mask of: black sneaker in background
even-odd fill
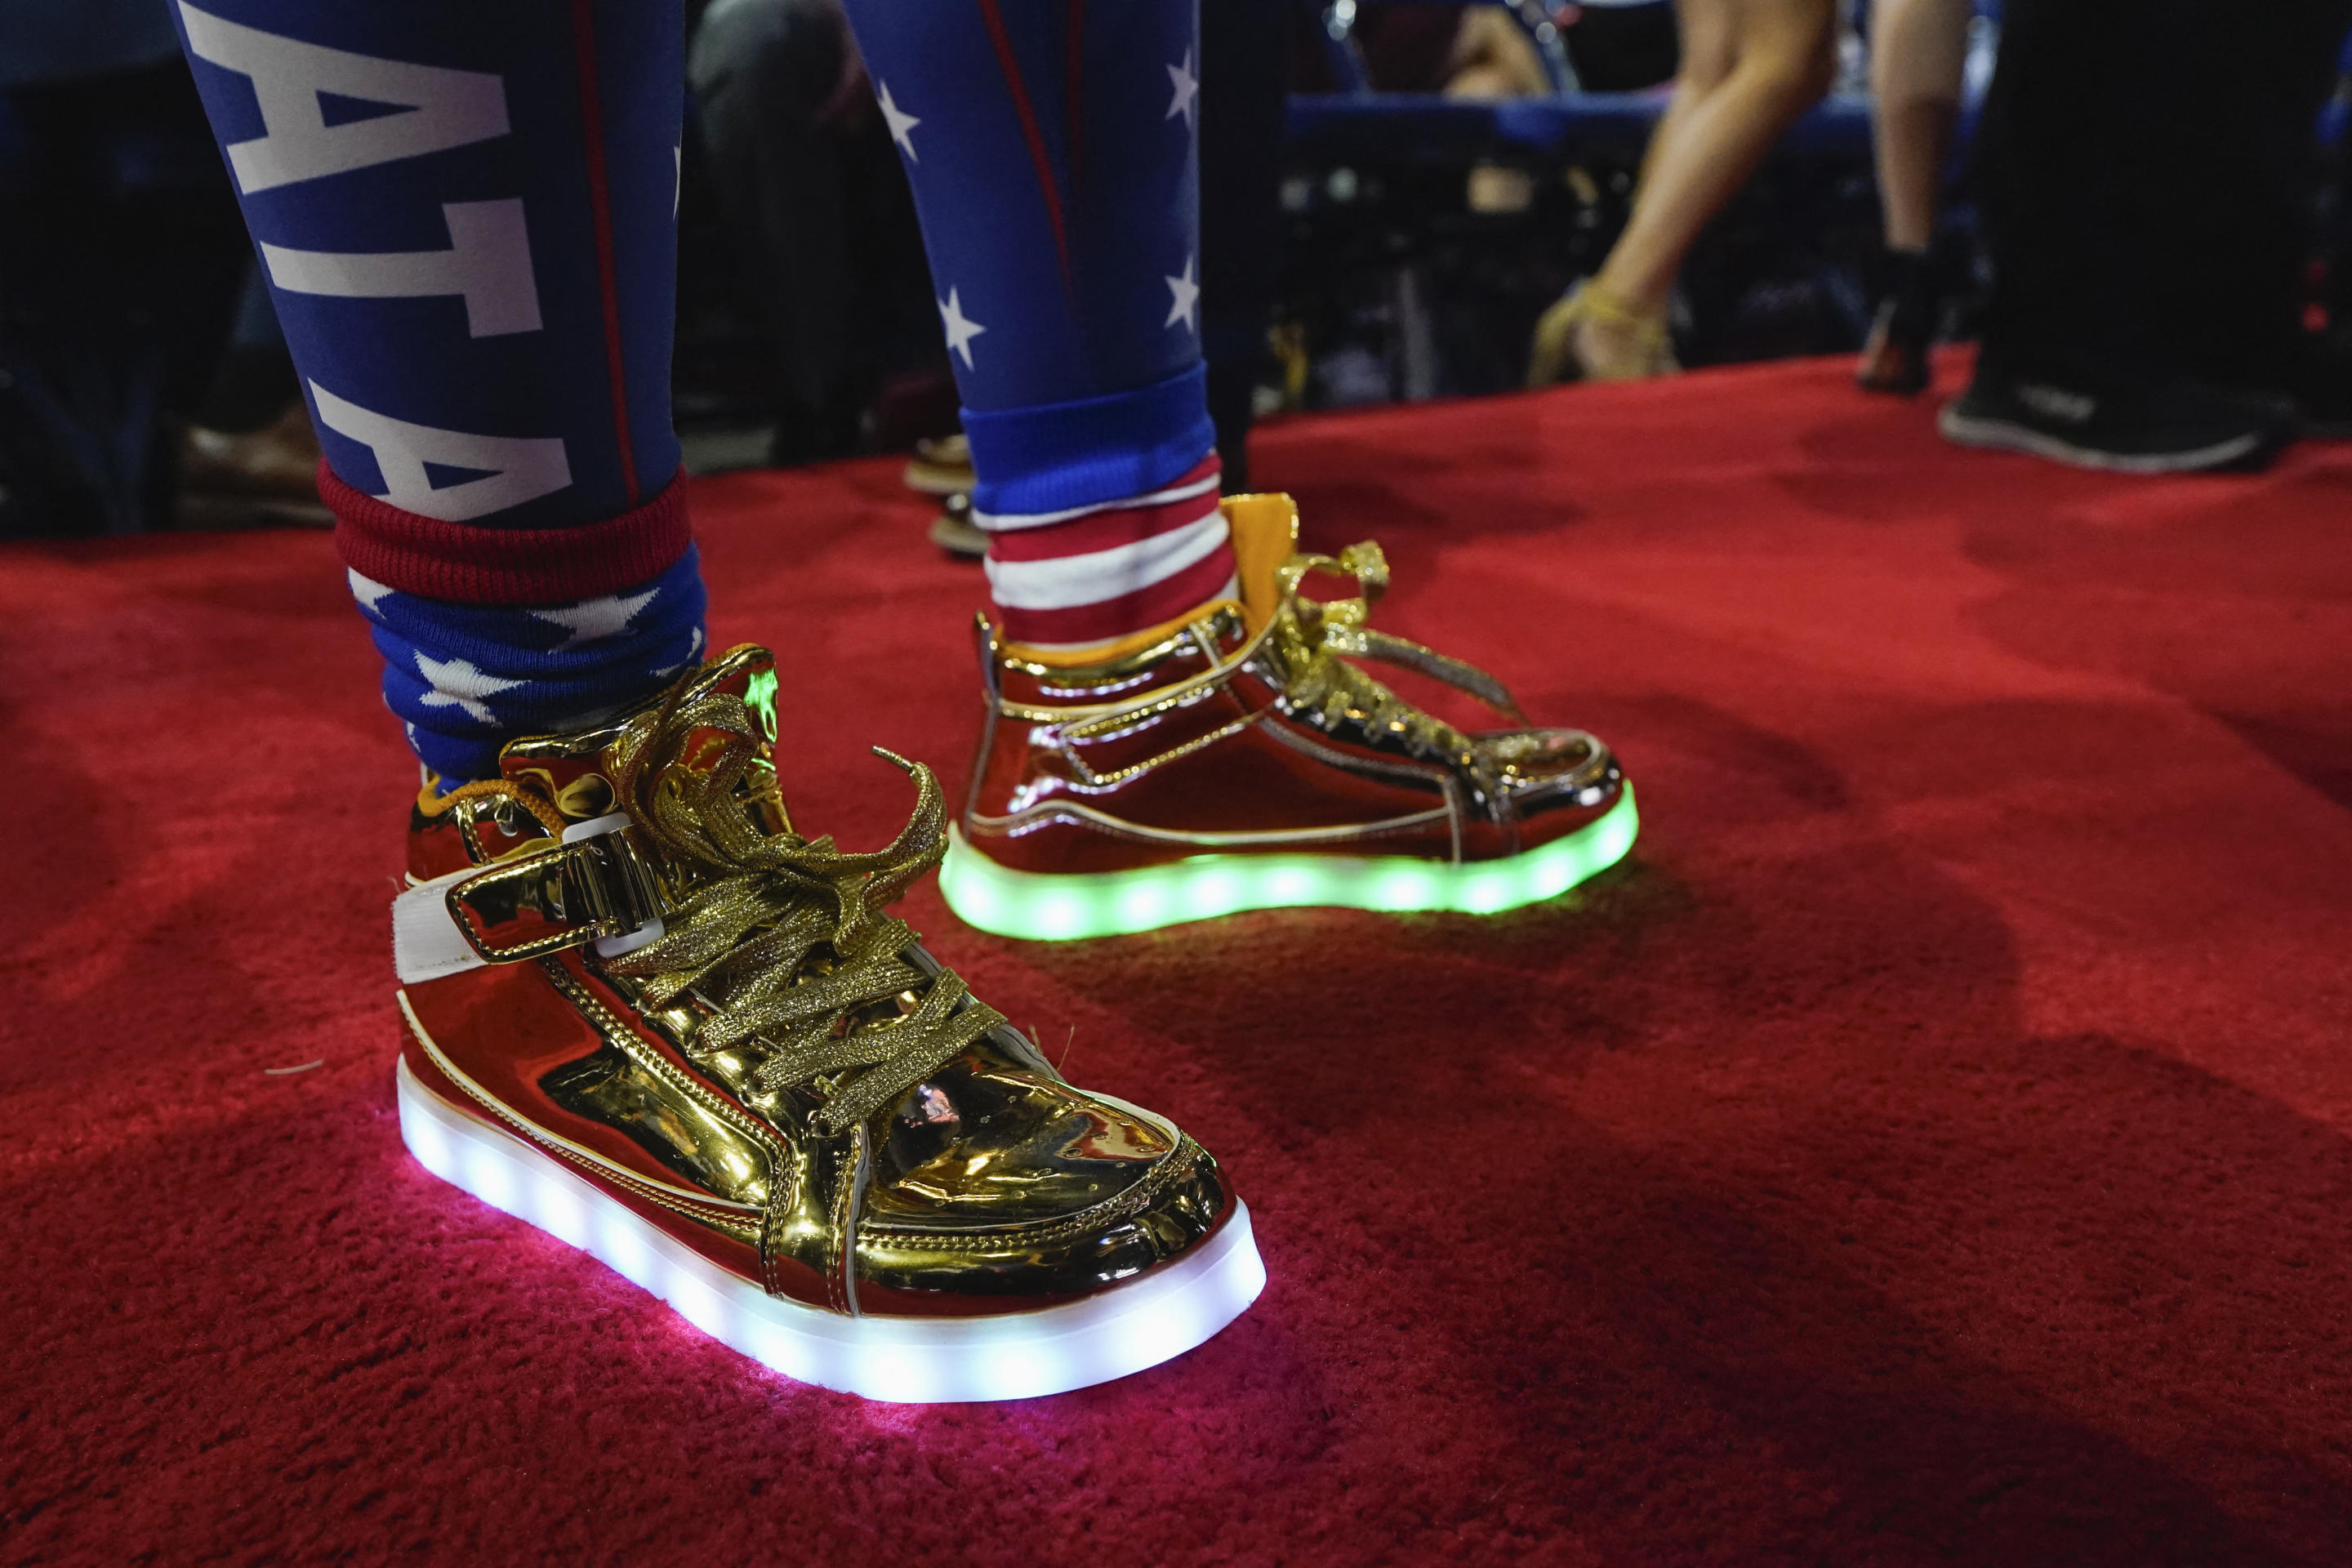
[[[2137,384],[2116,380],[2006,374],[1980,363],[1969,389],[1941,410],[1939,428],[1946,438],[1963,446],[2023,452],[2074,466],[2112,471],[2153,474],[2261,467],[2298,433],[2294,411],[2285,401],[2252,394],[2223,391],[2183,379],[2160,379]]]

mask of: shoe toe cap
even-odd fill
[[[1503,782],[1516,831],[1502,852],[1531,849],[1589,825],[1618,805],[1625,786],[1622,771],[1609,747],[1590,733],[1571,729],[1530,728],[1478,737],[1482,755]]]
[[[869,1310],[950,1313],[1015,1310],[1074,1298],[1135,1277],[1182,1253],[1213,1232],[1233,1209],[1233,1194],[1215,1160],[1165,1120],[1108,1097],[1091,1095],[1018,1064],[969,1062],[910,1093],[877,1145],[858,1236],[861,1305]]]

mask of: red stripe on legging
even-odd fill
[[[988,557],[998,562],[1024,563],[1059,559],[1134,544],[1193,524],[1219,512],[1219,496],[1211,493],[1154,507],[1109,509],[1055,525],[991,534]]]
[[[1052,609],[996,608],[1005,637],[1013,642],[1065,646],[1110,641],[1172,620],[1203,606],[1221,592],[1236,569],[1231,548],[1222,548],[1202,561],[1163,580],[1126,596],[1086,605]]]
[[[1059,194],[1042,136],[996,0],[976,0],[987,26],[1038,177],[1066,288],[1069,283],[1069,259]]]
[[[585,152],[614,426],[623,481],[631,509],[642,504],[629,425],[608,179],[603,130],[592,0],[572,0],[572,16]]]

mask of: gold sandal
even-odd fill
[[[1534,333],[1528,380],[1530,389],[1571,380],[1607,381],[1636,379],[1678,372],[1664,318],[1645,313],[1590,279],[1580,281],[1540,316]],[[1605,357],[1594,356],[1578,342],[1577,329],[1590,321],[1629,331],[1635,340],[1632,352]]]

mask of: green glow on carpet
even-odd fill
[[[1012,871],[970,847],[955,829],[940,875],[941,889],[951,910],[969,924],[991,933],[1025,939],[1063,940],[1135,932],[1251,909],[1317,906],[1403,911],[1497,912],[1554,897],[1615,864],[1628,853],[1638,833],[1638,818],[1630,783],[1614,807],[1576,833],[1512,858],[1456,866],[1404,857],[1351,858],[1308,855],[1209,855],[1131,871],[1054,875]]]

